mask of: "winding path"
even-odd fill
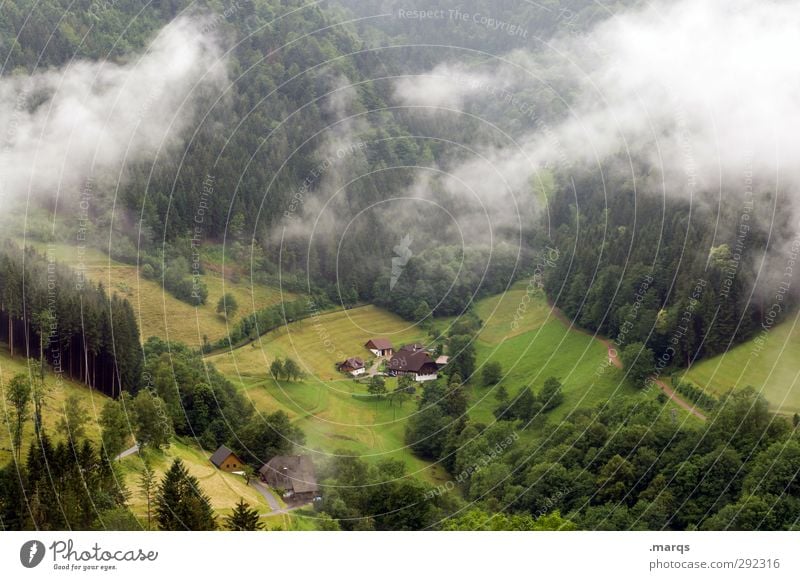
[[[309,503],[296,505],[289,507],[281,507],[278,500],[269,488],[256,479],[250,481],[250,486],[254,487],[264,497],[268,504],[271,511],[260,515],[259,517],[267,517],[281,514],[285,514],[292,511],[306,506]]]
[[[279,512],[282,509],[277,499],[269,489],[265,486],[255,479],[253,479],[249,484],[253,487],[264,497],[273,513]]]
[[[120,460],[126,457],[139,452],[140,448],[138,444],[135,445],[123,451],[116,456],[114,460]]]
[[[588,331],[578,326],[548,300],[553,316],[564,324],[580,333],[593,337],[600,342],[606,347],[610,363],[621,370],[623,366],[616,350],[609,339]],[[682,398],[670,387],[665,382],[660,379],[651,377],[654,383],[677,405],[701,420],[705,421],[708,418],[692,404]]]

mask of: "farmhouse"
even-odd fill
[[[304,502],[311,501],[319,496],[319,489],[316,480],[314,465],[310,457],[306,456],[275,456],[259,470],[260,478],[272,488],[278,490],[282,490],[285,499],[295,502]]]
[[[228,472],[232,472],[241,471],[245,464],[228,448],[222,444],[214,453],[210,458],[210,461],[220,470]]]
[[[394,376],[403,375],[412,375],[416,381],[422,382],[437,379],[438,366],[424,349],[420,348],[416,350],[403,348],[399,352],[390,359],[388,367],[390,375]]]
[[[338,365],[339,371],[348,373],[354,376],[359,376],[365,372],[365,368],[364,361],[360,358],[356,357],[352,357],[347,359],[343,362]]]
[[[391,356],[394,351],[392,343],[388,339],[382,338],[372,338],[365,345],[367,349],[377,356]]]

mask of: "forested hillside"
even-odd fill
[[[7,343],[9,354],[41,360],[56,370],[114,398],[124,390],[138,390],[142,365],[142,354],[137,323],[130,304],[115,294],[110,296],[101,285],[97,286],[82,277],[82,273],[73,271],[30,249],[23,250],[6,241],[0,253],[0,341]]]
[[[136,2],[94,3],[39,2],[10,1],[1,36],[9,45],[6,72],[31,73],[68,65],[76,59],[127,61],[146,49],[159,30],[179,14],[196,20],[199,31],[221,45],[230,84],[199,96],[192,130],[176,154],[124,165],[120,184],[102,181],[95,186],[88,216],[92,222],[91,244],[110,250],[115,259],[144,266],[143,276],[161,279],[169,292],[190,303],[204,300],[204,292],[188,293],[194,244],[224,239],[230,259],[244,261],[260,282],[274,280],[280,270],[282,283],[291,289],[323,295],[338,303],[381,299],[397,245],[404,234],[411,234],[411,251],[421,270],[436,272],[442,281],[429,280],[436,289],[414,297],[413,307],[387,300],[389,307],[410,317],[422,302],[432,308],[443,298],[449,301],[437,314],[458,312],[468,305],[466,298],[499,290],[520,271],[531,267],[533,235],[539,224],[530,201],[523,202],[522,238],[513,226],[492,218],[483,227],[495,228],[511,247],[497,257],[486,247],[476,249],[480,258],[459,269],[461,246],[477,205],[464,206],[463,195],[443,189],[438,171],[466,154],[452,139],[482,133],[480,122],[463,116],[458,123],[427,120],[397,103],[394,73],[420,73],[453,54],[426,48],[385,50],[380,46],[405,41],[394,33],[404,22],[396,17],[397,6],[352,6],[348,8],[266,0],[228,4],[217,2],[154,2],[142,7]],[[524,25],[531,35],[549,36],[576,23],[553,11],[508,5],[501,14]],[[474,110],[520,131],[527,129],[525,113],[496,102],[494,111]],[[390,14],[373,22],[360,20],[349,8]],[[78,214],[77,206],[68,202],[57,209],[60,221]],[[585,25],[592,20],[586,5],[578,4]],[[455,44],[472,34],[453,28]],[[548,97],[539,86],[531,88],[537,102]],[[469,243],[487,246],[488,239],[469,236]],[[459,288],[454,297],[446,294],[451,282]],[[508,51],[513,45],[502,41],[495,50]],[[432,178],[420,189],[420,172]],[[418,281],[407,273],[404,282],[412,286]],[[24,33],[13,43],[15,29]],[[425,35],[424,24],[413,34]],[[109,194],[119,186],[118,198]]]
[[[716,130],[754,102],[746,82],[707,93],[728,107],[711,116],[702,85],[684,87],[693,60],[641,2],[466,0],[457,6],[431,6],[423,0],[5,0],[0,6],[0,235],[0,314],[0,342],[10,357],[29,363],[12,377],[0,376],[13,460],[0,469],[0,529],[150,528],[215,529],[222,526],[187,460],[212,473],[209,454],[224,444],[238,456],[244,476],[224,474],[226,511],[240,487],[284,516],[250,479],[265,462],[278,455],[312,455],[319,468],[310,527],[356,530],[455,529],[797,529],[800,518],[798,414],[774,413],[773,398],[790,399],[797,365],[777,364],[797,341],[787,327],[771,337],[770,356],[753,365],[774,326],[797,313],[798,290],[791,282],[800,250],[793,200],[798,162],[773,155],[763,134],[791,123],[745,115],[747,151],[735,150],[736,135]],[[98,435],[41,418],[47,373],[67,376],[110,397],[96,415]],[[379,337],[431,359],[416,369],[395,366],[365,347]],[[260,530],[260,517],[242,501],[227,527]],[[133,508],[122,478],[148,489]],[[742,381],[770,373],[767,396]],[[722,373],[712,358],[731,351],[738,360]],[[80,400],[63,397],[66,414],[80,415]],[[792,134],[774,150],[796,151]],[[153,458],[164,478],[158,484],[147,458]],[[649,35],[623,36],[648,24]]]
[[[564,184],[550,202],[550,217],[557,225],[552,244],[574,255],[573,261],[559,261],[545,276],[546,290],[557,305],[582,326],[616,339],[618,349],[633,343],[645,343],[666,362],[659,368],[690,365],[694,361],[726,351],[733,345],[752,337],[764,325],[768,329],[796,308],[797,292],[772,274],[784,268],[792,256],[782,247],[792,232],[786,216],[773,216],[773,203],[755,205],[731,191],[726,204],[715,206],[711,197],[699,196],[694,202],[636,194],[632,184],[611,171],[604,184],[595,176],[584,175],[574,181],[578,198],[567,192],[573,186]]]

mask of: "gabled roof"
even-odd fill
[[[365,345],[366,347],[381,350],[393,349],[392,342],[385,338],[371,338]]]
[[[357,357],[352,357],[347,359],[342,363],[338,366],[341,368],[350,368],[354,370],[364,367],[364,362],[361,358]]]
[[[226,445],[222,445],[214,452],[210,458],[210,460],[216,467],[220,467],[225,460],[231,455],[236,455]]]
[[[389,369],[395,371],[419,372],[425,365],[436,365],[425,350],[411,351],[401,350],[390,359],[389,364]]]
[[[412,343],[404,345],[400,348],[400,351],[407,351],[414,352],[421,351],[425,350],[425,346],[420,343]]]
[[[270,486],[298,493],[316,492],[318,489],[313,462],[309,456],[276,456],[262,466],[259,472],[266,479]]]

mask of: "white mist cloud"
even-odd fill
[[[495,75],[472,71],[460,64],[442,63],[426,74],[401,78],[395,84],[394,96],[401,103],[407,106],[460,109],[468,99],[486,95],[487,87],[494,86],[504,87],[510,83],[507,79],[502,79]]]
[[[0,77],[0,201],[31,195],[52,197],[57,193],[67,194],[81,188],[87,178],[100,174],[117,174],[125,164],[153,159],[159,150],[168,149],[177,142],[194,117],[196,96],[210,87],[219,87],[226,79],[225,64],[219,60],[221,52],[213,38],[202,32],[203,20],[194,18],[178,18],[163,29],[141,57],[126,63],[76,61],[60,69],[37,72],[29,76]]]
[[[781,174],[795,183],[800,175],[800,115],[800,61],[794,56],[800,52],[800,4],[773,0],[707,0],[703,2],[687,0],[670,5],[660,4],[610,20],[595,30],[590,41],[603,51],[602,65],[589,76],[597,88],[583,97],[577,117],[584,131],[565,126],[565,133],[584,133],[599,152],[615,152],[623,137],[634,146],[657,143],[661,151],[648,150],[653,164],[686,173],[696,172],[697,187],[708,190],[718,184],[720,175],[737,175],[740,184],[742,172],[752,165],[752,170],[765,178]],[[684,190],[692,187],[688,179]]]
[[[524,188],[540,167],[550,165],[595,164],[620,153],[648,161],[655,172],[650,188],[666,183],[667,194],[684,196],[719,190],[742,192],[744,175],[751,172],[762,188],[800,184],[800,29],[800,3],[774,0],[683,0],[672,3],[659,2],[612,17],[584,36],[555,40],[544,54],[528,55],[535,74],[528,76],[517,68],[497,62],[494,82],[507,83],[510,71],[515,73],[509,93],[536,85],[544,63],[560,62],[554,71],[571,77],[572,90],[555,95],[571,105],[566,119],[540,118],[531,121],[531,132],[518,138],[518,145],[483,150],[489,161],[473,160],[453,168],[449,188],[464,190],[464,183],[492,200],[505,191],[490,174],[501,173],[512,189]],[[398,82],[396,95],[406,104],[464,104],[465,87],[484,85],[486,78],[479,78],[472,83],[437,82]],[[431,72],[435,77],[446,65]],[[521,62],[518,54],[509,57]]]

